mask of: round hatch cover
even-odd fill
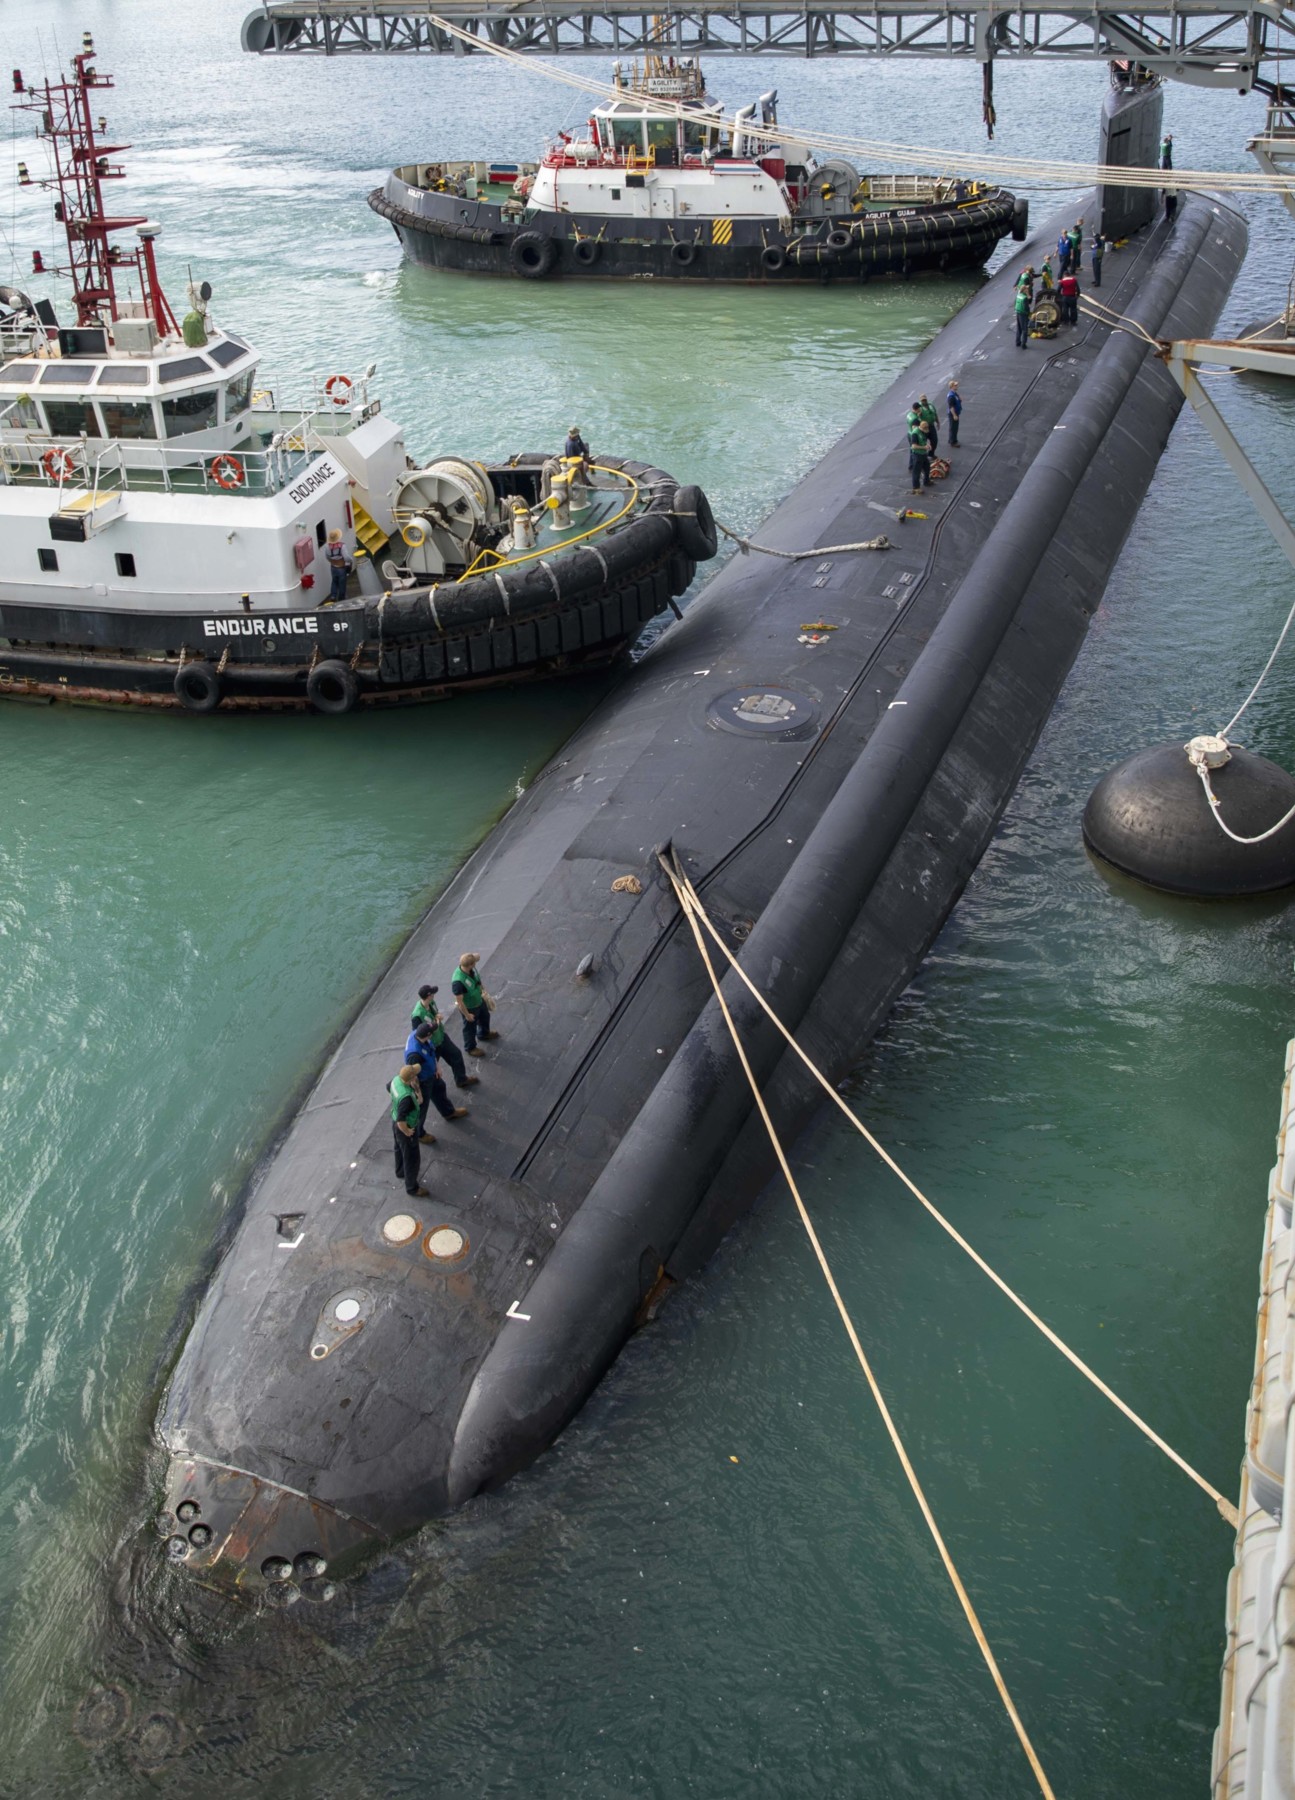
[[[467,1241],[463,1234],[454,1227],[444,1225],[430,1231],[424,1243],[424,1250],[428,1257],[434,1260],[449,1260],[459,1257],[467,1249]]]
[[[344,1324],[353,1322],[358,1316],[361,1310],[360,1303],[355,1298],[345,1298],[336,1303],[334,1310],[334,1316],[339,1322]]]
[[[417,1234],[418,1222],[413,1216],[406,1213],[398,1213],[389,1217],[382,1226],[382,1234],[385,1240],[392,1244],[405,1244]]]
[[[710,703],[707,710],[707,722],[714,727],[756,737],[785,741],[803,738],[812,734],[816,726],[819,705],[807,695],[785,687],[756,685],[726,691]]]

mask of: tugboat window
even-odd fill
[[[158,371],[158,381],[165,385],[197,375],[206,375],[210,370],[210,366],[204,357],[194,356],[162,364]]]
[[[42,547],[38,549],[38,558],[40,570],[47,572],[58,572],[58,559],[57,554],[54,550]]]
[[[79,437],[83,434],[97,438],[102,436],[94,406],[85,400],[55,401],[47,398],[43,403],[49,434],[58,437]]]
[[[63,362],[53,362],[46,365],[42,378],[45,385],[58,384],[85,386],[92,382],[97,371],[94,364]]]
[[[228,367],[248,353],[245,346],[233,340],[227,340],[210,345],[208,353],[213,360],[222,367]]]
[[[225,418],[228,420],[247,410],[250,402],[254,370],[249,370],[226,387]]]
[[[118,552],[115,556],[116,571],[119,577],[132,578],[136,576],[136,567],[133,553]]]
[[[170,438],[208,429],[216,423],[218,389],[212,388],[164,399],[162,405],[166,437]]]
[[[113,386],[146,386],[149,380],[150,370],[147,366],[116,363],[103,365],[99,377],[100,385]]]
[[[325,520],[321,520],[316,523],[315,534],[317,546],[323,548],[327,540],[327,529]]]
[[[39,417],[35,403],[27,394],[21,394],[11,402],[7,416],[7,423],[14,429],[26,431],[35,431],[39,429]]]
[[[157,435],[152,404],[148,402],[138,402],[114,399],[101,394],[99,402],[107,435],[112,438],[154,440]]]

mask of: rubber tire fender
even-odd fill
[[[557,256],[557,249],[553,240],[533,231],[526,231],[517,235],[510,244],[509,257],[515,272],[523,278],[536,279],[544,278],[551,272]]]
[[[1023,242],[1028,235],[1029,227],[1029,203],[1027,198],[1017,198],[1012,213],[1011,235],[1013,240],[1017,242]]]
[[[713,559],[718,550],[718,532],[709,502],[703,490],[695,485],[681,487],[676,491],[673,508],[676,539],[683,553],[695,562],[704,562]]]
[[[359,683],[354,673],[346,663],[333,659],[318,662],[308,673],[306,684],[307,699],[314,710],[325,715],[339,716],[352,712],[357,705],[359,696]]]
[[[786,251],[779,245],[768,245],[761,251],[761,262],[766,271],[773,273],[779,272],[786,264]]]
[[[585,267],[593,267],[599,259],[601,252],[601,245],[596,239],[588,238],[581,238],[575,243],[572,254],[575,262]]]
[[[827,233],[825,241],[825,248],[834,253],[839,253],[849,248],[852,241],[852,235],[850,231],[842,227],[835,227]]]
[[[675,242],[671,248],[671,256],[674,262],[683,268],[689,266],[696,260],[697,248],[695,244],[688,242]]]
[[[222,697],[220,677],[214,665],[204,659],[187,663],[177,670],[172,688],[181,707],[194,714],[206,714],[214,711],[219,705]]]

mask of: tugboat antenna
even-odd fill
[[[91,106],[93,91],[112,88],[113,79],[94,70],[94,43],[87,32],[81,52],[73,58],[73,75],[68,80],[27,87],[19,70],[14,71],[15,108],[39,114],[38,134],[50,140],[54,166],[53,181],[38,184],[58,187],[55,213],[67,237],[70,264],[64,272],[71,277],[79,327],[114,321],[120,317],[116,288],[116,274],[133,267],[138,274],[146,310],[162,338],[177,331],[177,325],[158,279],[153,243],[158,229],[144,217],[110,217],[105,209],[102,183],[125,178],[125,168],[108,160],[130,146],[101,143],[98,134],[107,130],[105,120],[96,121]],[[128,253],[110,240],[115,233],[133,228],[139,233],[139,247]],[[19,182],[29,183],[23,171]]]

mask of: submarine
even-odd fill
[[[1179,392],[1143,336],[1089,319],[1021,349],[1013,342],[1014,266],[989,281],[766,521],[759,540],[799,560],[736,553],[563,748],[431,906],[329,1059],[311,1095],[252,1178],[239,1225],[202,1299],[162,1399],[156,1430],[167,1459],[158,1549],[199,1580],[277,1606],[329,1595],[336,1577],[530,1464],[563,1429],[668,1288],[697,1270],[774,1173],[769,1142],[658,852],[669,844],[743,968],[817,1065],[840,1080],[887,1016],[985,850],[1081,643],[1177,415]],[[410,1198],[393,1173],[388,1082],[397,1069],[420,985],[441,986],[467,950],[479,952],[501,1037],[486,1044],[469,1117],[441,1126],[422,1163],[427,1194]],[[1190,194],[1172,224],[1149,222],[1106,260],[1103,302],[1154,338],[1208,332],[1246,254],[1245,221],[1218,199]],[[816,1110],[818,1090],[731,971],[723,990],[780,1136],[790,1142]],[[957,376],[967,406],[951,475],[911,504],[903,417],[911,396]],[[1074,211],[1042,225],[1045,245]]]

